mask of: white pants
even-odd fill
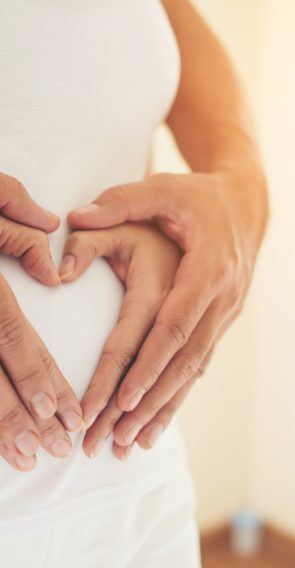
[[[102,507],[98,510],[94,505],[91,511],[81,514],[77,511],[77,517],[59,523],[53,528],[47,528],[11,534],[0,534],[0,568],[167,568],[201,568],[198,531],[195,522],[195,496],[191,475],[185,467],[172,476],[170,480],[139,498],[131,499],[129,503]]]

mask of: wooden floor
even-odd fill
[[[231,552],[230,548],[229,527],[225,526],[209,534],[201,536],[202,568],[295,568],[295,540],[267,525],[264,530],[262,544],[262,550],[259,554],[249,557],[242,557]]]
[[[266,551],[257,556],[249,558],[242,558],[234,555],[225,547],[219,546],[221,547],[215,547],[211,551],[207,549],[202,551],[202,568],[295,568],[295,563],[288,562],[283,564],[280,558],[275,558],[274,555]]]

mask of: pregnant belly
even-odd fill
[[[82,449],[83,432],[71,433],[73,448],[70,456],[63,459],[53,458],[41,447],[37,450],[37,468],[25,474],[12,469],[6,462],[0,460],[0,530],[14,531],[19,523],[22,531],[35,526],[53,526],[57,518],[68,517],[94,505],[102,507],[128,500],[128,495],[139,495],[162,482],[183,457],[182,440],[176,428],[171,424],[153,450],[146,451],[135,445],[131,457],[126,463],[115,458],[112,449],[113,436],[108,437],[96,459],[92,460],[86,457]],[[123,286],[104,259],[98,258],[78,280],[51,289],[30,278],[15,259],[3,256],[0,260],[2,273],[13,290],[21,308],[43,340],[78,397],[80,401],[96,366],[106,338],[116,323],[124,292]],[[55,246],[61,248],[64,240],[55,235]]]
[[[80,401],[97,365],[106,338],[115,325],[119,312],[124,292],[124,287],[103,258],[97,258],[84,274],[74,282],[51,288],[43,285],[25,273],[17,259],[2,255],[0,259],[1,271],[14,293],[21,309],[41,337]],[[110,461],[118,461],[112,456],[111,441],[107,440],[104,450],[103,468],[98,468],[98,464],[86,457],[81,448],[83,433],[71,433],[73,448],[71,456],[61,460],[51,457],[41,446],[37,453],[37,467],[27,474],[14,471],[5,461],[0,459],[0,522],[12,518],[29,515],[40,507],[44,514],[45,508],[60,505],[88,491],[96,490],[110,481]],[[66,236],[66,230],[64,224],[55,234],[50,236],[51,249],[55,260],[61,256]]]
[[[148,451],[141,449],[136,443],[127,462],[122,462],[115,457],[112,451],[112,435],[108,437],[96,459],[92,460],[86,457],[82,449],[84,433],[71,433],[73,448],[71,455],[63,459],[54,458],[41,447],[37,451],[37,467],[28,473],[14,471],[5,461],[0,459],[0,530],[15,530],[15,519],[23,519],[22,529],[35,520],[37,524],[50,515],[53,521],[55,514],[61,515],[63,510],[69,513],[71,503],[79,503],[74,509],[92,506],[94,502],[101,504],[126,500],[130,491],[140,493],[167,477],[183,454],[182,439],[174,420],[153,448]],[[107,337],[116,324],[124,293],[124,287],[104,258],[97,258],[82,276],[75,281],[52,288],[46,287],[26,274],[16,259],[2,255],[0,259],[0,269],[14,293],[22,311],[37,331],[79,399],[83,397],[97,364]],[[50,176],[41,176],[27,156],[16,152],[15,148],[2,147],[0,142],[1,170],[20,179],[28,189],[32,197],[59,215],[62,221],[58,230],[49,236],[50,247],[54,261],[59,265],[68,231],[65,220],[67,211],[76,206],[89,202],[98,191],[94,191],[97,166],[90,153],[82,164],[69,155]],[[115,177],[104,182],[106,187],[116,183]]]

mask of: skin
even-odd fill
[[[37,462],[36,451],[40,445],[54,457],[63,458],[71,452],[72,442],[65,428],[75,432],[83,426],[81,407],[76,396],[42,341],[22,312],[13,293],[4,277],[0,273],[0,456],[17,471],[28,471],[34,468]],[[0,252],[17,257],[25,270],[44,285],[55,286],[61,283],[49,251],[47,233],[54,231],[59,225],[58,217],[37,205],[30,197],[23,185],[13,177],[0,173]]]
[[[129,346],[133,346],[133,354],[139,349],[142,339],[153,325],[162,304],[171,291],[182,254],[178,246],[165,236],[161,232],[152,222],[127,223],[113,228],[102,230],[76,231],[72,233],[66,245],[67,253],[76,259],[74,271],[62,280],[72,281],[82,274],[97,256],[104,256],[126,289],[115,329],[111,332],[105,343],[95,380],[88,391],[89,408],[93,407],[93,414],[97,414],[97,402],[102,396],[102,389],[104,389],[102,408],[106,407],[87,434],[83,444],[86,455],[93,458],[99,447],[111,432],[114,424],[123,413],[116,403],[116,397],[112,396],[118,382],[118,375],[125,370],[125,363],[130,357]],[[122,342],[124,336],[126,348],[118,349]]]
[[[220,338],[242,309],[253,274],[256,258],[264,234],[268,216],[267,184],[258,149],[252,119],[239,82],[228,55],[208,26],[187,0],[164,0],[164,5],[178,41],[182,62],[182,70],[178,93],[166,121],[174,136],[180,150],[191,169],[191,173],[181,175],[164,173],[149,176],[140,182],[108,188],[90,204],[69,213],[68,221],[73,230],[79,231],[75,238],[71,236],[65,248],[65,257],[59,273],[64,282],[78,277],[76,271],[81,262],[79,239],[85,242],[83,231],[90,230],[94,240],[86,249],[87,256],[92,258],[96,236],[92,232],[132,222],[151,222],[169,239],[177,244],[182,253],[172,288],[162,302],[151,327],[149,314],[142,313],[140,320],[131,305],[108,340],[88,389],[81,402],[86,423],[89,427],[83,443],[86,454],[93,454],[112,426],[115,441],[114,452],[122,459],[127,457],[135,441],[144,448],[151,447],[157,438],[154,434],[149,441],[146,433],[154,427],[158,434],[165,429],[194,382],[203,372]],[[134,267],[142,260],[133,257]]]
[[[112,349],[104,352],[81,404],[89,429],[82,444],[87,455],[94,455],[96,447],[113,428],[115,454],[123,460],[127,457],[135,440],[143,447],[151,447],[157,438],[149,435],[152,427],[158,435],[165,429],[197,377],[203,373],[220,337],[242,309],[267,221],[268,211],[266,182],[247,105],[230,61],[217,39],[199,15],[186,0],[167,0],[163,3],[176,35],[182,59],[182,70],[179,91],[166,122],[192,171],[184,175],[161,174],[146,177],[142,182],[109,188],[89,208],[69,213],[68,220],[73,232],[65,248],[65,260],[59,272],[64,283],[79,276],[82,249],[92,259],[93,253],[110,255],[110,262],[126,284],[125,313],[107,340]],[[57,405],[49,418],[59,417],[58,403],[67,399],[67,406],[81,412],[46,348],[23,315],[5,280],[1,278],[0,287],[4,300],[0,306],[0,320],[9,323],[1,328],[2,343],[0,353],[2,366],[1,397],[7,403],[0,408],[0,448],[3,456],[14,468],[16,459],[15,436],[24,428],[31,428],[37,436],[38,419],[29,406],[37,375],[45,373],[44,384]],[[25,270],[47,285],[58,285],[60,281],[51,262],[45,233],[57,228],[58,221],[52,214],[41,212],[28,196],[24,197],[23,187],[18,180],[13,181],[17,190],[12,201],[7,190],[8,176],[3,175],[0,197],[2,232],[2,252],[18,256]],[[98,244],[102,229],[110,234],[123,225],[125,229],[123,244],[131,252],[127,259],[122,247],[103,249]],[[26,353],[29,371],[28,380],[19,381],[16,366],[25,344],[30,349]],[[5,414],[10,405],[15,409],[21,403],[21,411]],[[129,403],[139,389],[143,391],[134,404]],[[131,439],[126,433],[132,426],[137,432]],[[132,309],[130,298],[136,298],[136,310]],[[12,392],[7,381],[19,387]],[[155,252],[162,250],[160,264]],[[20,389],[25,383],[28,389],[26,394]],[[21,332],[15,334],[13,321]],[[162,290],[163,282],[170,282],[169,286]],[[141,238],[142,248],[134,246]],[[40,356],[44,367],[40,370]],[[94,241],[87,241],[89,234]],[[149,282],[149,290],[143,288]]]

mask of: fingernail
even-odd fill
[[[132,443],[134,439],[138,433],[141,429],[142,428],[142,424],[136,424],[127,429],[123,435],[124,443],[125,441],[127,445],[128,444]]]
[[[68,456],[71,452],[72,448],[71,442],[68,440],[64,439],[60,439],[55,442],[51,445],[51,450],[54,456],[57,457],[64,457]]]
[[[52,281],[52,285],[53,284],[59,285],[61,283],[61,279],[57,271],[55,273],[55,271],[52,273],[54,281]]]
[[[16,436],[15,440],[15,444],[18,450],[22,453],[29,456],[35,453],[36,450],[39,445],[39,441],[36,435],[31,431],[24,431],[22,432]]]
[[[139,388],[135,393],[129,400],[127,403],[129,410],[133,410],[137,405],[138,404],[145,393],[145,389],[143,388]]]
[[[97,204],[93,203],[90,203],[92,204],[82,206],[72,210],[72,213],[79,214],[86,214],[91,213],[97,210],[99,206]]]
[[[92,459],[96,457],[103,444],[105,440],[104,438],[98,438],[91,448],[90,452],[89,453],[89,457]]]
[[[61,280],[62,280],[71,275],[75,267],[75,264],[76,260],[74,255],[70,254],[66,254],[63,259],[60,268],[59,272]]]
[[[17,456],[15,460],[17,466],[18,466],[21,471],[28,471],[34,469],[36,465],[37,461],[35,456],[26,457],[24,456]]]
[[[162,433],[164,429],[162,425],[160,424],[154,424],[147,433],[146,436],[146,438],[151,446],[153,446],[158,438]]]
[[[69,430],[74,431],[80,431],[84,425],[84,422],[82,418],[77,412],[73,411],[68,411],[62,415],[62,419],[64,424]]]
[[[134,447],[134,444],[131,445],[126,447],[123,447],[120,451],[118,456],[120,460],[125,461],[127,460],[131,452],[133,447]]]
[[[92,415],[91,415],[89,419],[84,421],[84,427],[82,429],[83,432],[87,430],[95,421],[98,415],[96,414]]]
[[[41,419],[42,418],[48,418],[55,414],[56,410],[56,406],[48,395],[44,393],[38,393],[32,398],[31,402],[35,411]]]

